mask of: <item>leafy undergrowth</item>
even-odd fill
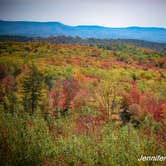
[[[138,161],[141,155],[150,156],[159,155],[164,156],[166,152],[166,120],[166,57],[154,51],[129,45],[118,47],[114,50],[105,50],[94,47],[75,45],[31,43],[4,42],[0,44],[0,161],[1,165],[89,165],[110,165],[114,166],[123,165],[135,166],[136,165],[164,165],[164,162],[151,161],[143,162]]]

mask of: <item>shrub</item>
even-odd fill
[[[42,118],[38,116],[32,117],[26,114],[22,117],[19,116],[15,114],[15,115],[0,113],[0,157],[1,165],[13,165],[11,166],[18,165],[40,165],[43,160],[52,156],[54,152],[54,146],[53,141],[50,135],[47,127],[46,124]]]

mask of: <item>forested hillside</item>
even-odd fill
[[[46,38],[39,37],[35,37],[17,36],[0,36],[0,41],[4,42],[5,41],[27,42],[38,42],[45,43],[64,44],[77,44],[84,45],[95,46],[109,50],[121,49],[125,48],[124,52],[128,46],[129,45],[130,45],[147,48],[151,49],[160,53],[164,55],[166,54],[166,44],[162,43],[148,42],[148,41],[129,39],[101,39],[91,38],[83,39],[79,37],[63,36],[45,37]]]
[[[123,44],[123,40],[109,41],[89,39],[85,40],[78,38],[73,38],[73,44],[52,44],[61,38],[31,38],[33,42],[30,42],[30,38],[20,38],[17,39],[27,42],[20,42],[8,41],[0,42],[0,159],[1,165],[57,165],[83,165],[87,166],[96,165],[114,166],[161,165],[165,162],[156,161],[154,162],[150,161],[144,162],[138,161],[141,155],[165,155],[166,151],[166,67],[166,57],[164,53],[157,52],[148,48],[138,47],[139,41],[133,41],[127,40]],[[50,39],[51,43],[43,43]],[[131,45],[131,43],[135,42],[135,45]],[[84,40],[86,45],[83,44]]]
[[[4,21],[0,20],[0,35],[14,35],[19,36],[36,37],[40,37],[61,36],[71,36],[75,37],[78,36],[82,38],[90,38],[111,39],[133,39],[144,40],[153,42],[166,43],[166,28],[158,27],[140,27],[136,26],[128,27],[118,27],[120,28],[112,27],[106,27],[95,25],[86,25],[72,26],[66,25],[60,22],[43,22],[21,21]]]

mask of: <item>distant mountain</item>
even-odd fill
[[[15,35],[20,36],[37,37],[62,36],[62,35],[67,36],[71,36],[75,37],[77,36],[83,38],[89,38],[110,39],[135,39],[151,41],[155,42],[166,43],[166,28],[148,27],[137,27],[117,28],[113,28],[98,26],[70,26],[57,22],[40,22],[18,21],[0,21],[0,35]]]

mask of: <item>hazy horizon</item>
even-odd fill
[[[157,27],[166,28],[166,23],[165,18],[166,12],[165,7],[166,9],[166,0],[124,0],[126,1],[120,0],[83,0],[85,1],[77,0],[34,0],[36,1],[30,0],[0,0],[1,5],[0,6],[0,20],[9,21],[22,21],[45,22],[60,22],[66,25],[74,26],[83,25],[95,25],[107,27],[129,27],[133,26],[142,27]]]
[[[56,21],[51,20],[53,21],[40,21],[26,20],[4,20],[0,19],[0,21],[4,21],[17,22],[30,22],[43,23],[58,22],[64,25],[71,26],[71,27],[82,26],[96,26],[108,28],[129,28],[133,27],[148,28],[162,28],[166,29],[166,27],[158,26],[141,26],[135,25],[127,26],[115,27],[111,26],[113,27],[109,26],[100,25],[98,24],[99,25],[95,24],[97,25],[93,24],[85,24],[71,25],[58,21],[54,20]]]

